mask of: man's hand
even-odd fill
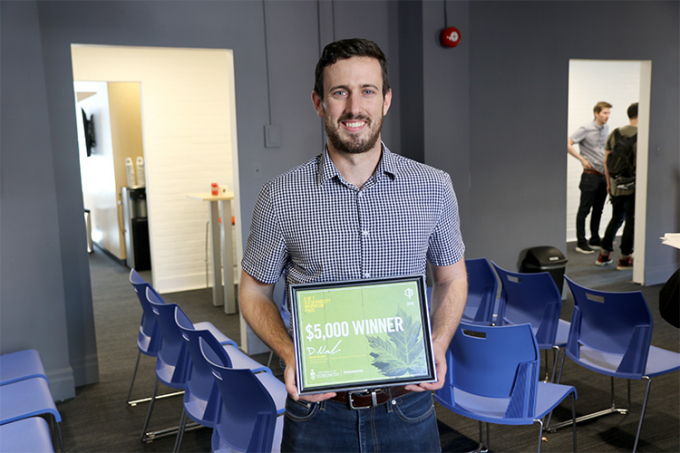
[[[284,378],[287,391],[291,398],[296,401],[301,400],[311,402],[318,402],[332,398],[336,396],[335,392],[315,394],[311,395],[299,395],[296,383],[296,377],[295,366],[291,364],[286,366],[284,374]]]
[[[584,158],[581,154],[576,151],[574,147],[575,142],[568,137],[568,146],[567,144],[568,153],[580,161],[584,170],[595,170],[588,160]]]
[[[431,391],[437,390],[443,387],[447,370],[446,351],[442,351],[436,348],[434,350],[436,370],[437,372],[437,381],[430,383],[421,383],[417,385],[407,385],[405,389],[416,392]]]

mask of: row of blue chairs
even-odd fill
[[[612,378],[612,405],[605,410],[575,418],[572,405],[572,419],[552,426],[548,417],[546,429],[552,432],[560,428],[612,413],[626,414],[630,408],[617,408],[614,403],[613,378],[647,380],[647,385],[633,450],[637,449],[652,377],[680,370],[680,354],[651,346],[653,318],[641,292],[612,293],[587,289],[566,278],[574,298],[574,310],[571,323],[560,319],[561,295],[549,273],[518,273],[507,271],[492,263],[502,285],[500,296],[496,302],[497,287],[495,274],[485,258],[466,261],[470,288],[465,315],[448,351],[450,367],[445,385],[435,396],[440,403],[454,412],[480,421],[480,446],[482,442],[481,422],[505,424],[530,424],[540,420],[539,451],[543,427],[542,419],[570,393],[576,399],[576,390],[571,387],[559,386],[565,357],[590,370]],[[528,378],[540,364],[536,353],[540,349],[555,350],[552,378],[540,383]],[[553,384],[560,348],[564,348],[557,384]],[[528,335],[528,330],[534,339],[535,349]],[[630,407],[630,385],[628,385],[628,401]],[[489,409],[488,402],[493,402],[493,410]],[[577,439],[574,427],[574,446]]]
[[[142,441],[149,441],[170,435],[177,435],[174,451],[179,451],[185,431],[194,427],[204,426],[213,429],[212,446],[213,451],[270,451],[279,445],[285,404],[286,392],[284,384],[273,376],[269,368],[258,363],[239,350],[235,342],[223,334],[209,322],[193,324],[177,304],[166,304],[154,289],[133,270],[130,274],[130,280],[144,309],[138,342],[140,352],[156,356],[156,380],[142,434]],[[150,433],[147,429],[157,396],[159,382],[183,393],[183,411],[178,427]],[[189,419],[193,421],[194,425],[187,425]],[[155,351],[147,346],[154,345]]]
[[[63,445],[60,428],[61,417],[57,409],[51,394],[47,377],[38,351],[31,349],[7,354],[0,356],[0,452],[54,452],[51,431],[46,421],[42,416],[50,416],[50,421],[56,425],[61,450],[63,453]]]

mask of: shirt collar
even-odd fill
[[[320,185],[327,181],[337,177],[339,180],[343,180],[342,176],[330,158],[327,147],[325,147],[323,153],[318,157],[319,167],[317,178],[317,183]],[[386,175],[393,179],[397,176],[397,168],[396,155],[393,153],[381,142],[382,151],[382,155],[375,173],[376,178],[379,179],[382,175]]]
[[[598,130],[602,130],[604,127],[606,123],[602,125],[599,125],[596,120],[593,120],[593,123],[594,127],[598,129]]]

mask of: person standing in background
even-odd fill
[[[607,195],[607,185],[604,167],[604,146],[609,133],[607,122],[611,113],[612,104],[602,101],[596,104],[593,110],[594,114],[594,120],[580,127],[568,137],[568,153],[580,161],[583,167],[583,172],[579,186],[581,192],[580,203],[577,213],[576,221],[577,243],[576,251],[586,254],[592,254],[594,249],[599,249],[601,244],[599,233],[599,227],[602,213]],[[591,214],[590,225],[590,240],[586,240],[585,221],[589,213]],[[579,152],[575,151],[574,144],[579,144]]]
[[[629,106],[627,112],[630,124],[616,129],[609,135],[605,148],[605,170],[607,185],[607,191],[610,195],[612,204],[612,217],[607,227],[602,241],[600,254],[595,264],[601,267],[612,262],[610,254],[613,249],[614,236],[626,218],[620,248],[622,253],[617,266],[618,271],[633,268],[633,259],[631,255],[633,251],[635,206],[635,177],[637,142],[638,103],[634,103]]]

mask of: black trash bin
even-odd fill
[[[566,265],[568,261],[559,249],[549,246],[538,246],[526,250],[526,254],[520,265],[520,272],[527,273],[549,272],[555,282],[561,295],[562,292]]]

